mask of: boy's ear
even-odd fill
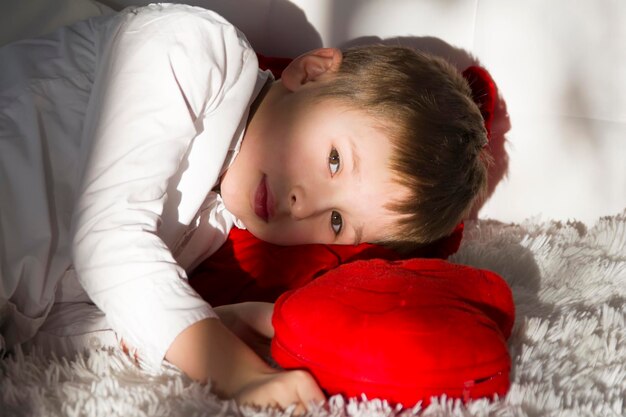
[[[336,48],[319,48],[306,53],[293,60],[284,70],[281,77],[281,81],[284,86],[291,91],[295,91],[309,82],[318,80],[322,77],[337,72],[341,64],[342,58],[342,54],[340,50]]]

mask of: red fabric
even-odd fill
[[[499,276],[491,272],[449,263],[443,260],[412,259],[401,261],[368,260],[346,264],[330,271],[304,287],[284,293],[275,304],[273,323],[276,333],[272,343],[272,357],[284,368],[303,368],[309,370],[329,395],[340,394],[351,398],[366,393],[368,398],[380,398],[409,407],[420,401],[429,402],[431,397],[445,394],[451,398],[471,399],[505,394],[509,386],[510,360],[506,345],[514,320],[514,307],[510,289]]]

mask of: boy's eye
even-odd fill
[[[336,236],[337,235],[339,234],[342,228],[343,222],[341,214],[336,211],[332,211],[331,216],[331,226]]]
[[[329,155],[328,159],[329,167],[331,174],[331,176],[335,174],[339,170],[340,166],[340,157],[338,151],[334,148],[332,148]]]

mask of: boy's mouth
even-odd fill
[[[267,222],[272,214],[270,212],[271,208],[271,203],[272,199],[267,186],[266,175],[263,176],[256,190],[254,197],[254,211],[257,216]]]

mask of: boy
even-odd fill
[[[153,5],[79,23],[38,41],[17,43],[0,51],[4,68],[0,80],[0,229],[2,244],[0,302],[0,329],[8,348],[32,338],[54,306],[92,302],[106,314],[107,322],[147,365],[156,366],[164,358],[198,381],[212,381],[216,393],[249,404],[307,407],[308,403],[325,399],[310,374],[300,371],[280,372],[271,368],[217,319],[216,313],[188,286],[185,274],[222,245],[231,226],[247,227],[255,236],[276,244],[379,242],[405,250],[448,234],[462,218],[486,181],[482,152],[486,139],[480,115],[461,76],[442,63],[404,49],[375,47],[342,53],[334,48],[315,50],[294,60],[277,83],[258,70],[255,55],[241,34],[220,17],[203,9],[171,5]]]

